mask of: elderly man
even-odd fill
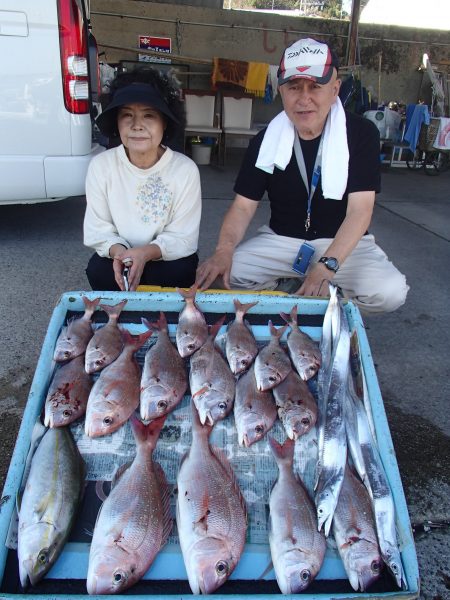
[[[235,184],[236,196],[224,219],[215,253],[197,269],[197,283],[204,290],[220,275],[226,288],[261,290],[283,289],[280,281],[295,283],[291,291],[302,296],[324,296],[328,294],[328,281],[340,287],[345,297],[352,298],[364,313],[374,313],[394,310],[404,303],[408,289],[404,276],[397,270],[367,231],[372,215],[376,193],[380,188],[379,133],[370,121],[344,111],[339,98],[338,59],[333,50],[323,42],[308,38],[296,41],[284,51],[278,72],[278,84],[284,110],[271,121],[267,129],[261,132],[251,141]],[[240,244],[261,199],[266,191],[269,198],[271,210],[270,225],[261,227],[256,236]]]

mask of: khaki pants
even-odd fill
[[[394,311],[404,303],[409,289],[405,278],[388,259],[386,254],[376,244],[372,234],[363,237],[341,267],[333,279],[333,283],[341,288],[345,297],[352,299],[362,312],[368,314]],[[299,277],[299,288],[301,284],[300,277],[291,268],[297,253],[304,240],[277,235],[267,226],[262,226],[257,235],[238,246],[234,254],[230,282],[232,288],[254,290],[272,290],[276,288],[280,278]],[[333,241],[327,237],[307,242],[316,248],[310,264],[316,263]]]

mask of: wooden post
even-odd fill
[[[381,76],[382,70],[381,72],[382,66],[382,51],[379,52],[378,71],[378,106],[382,105],[381,104]]]
[[[356,58],[357,45],[360,10],[360,6],[361,0],[352,0],[351,19],[349,28],[349,32],[347,46],[347,65],[354,65],[357,63]]]

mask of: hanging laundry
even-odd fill
[[[225,59],[214,57],[213,62],[212,83],[213,87],[219,87],[223,89],[240,88],[247,93],[250,93],[256,96],[263,97],[265,92],[267,77],[269,68],[269,64]]]

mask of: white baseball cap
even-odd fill
[[[320,84],[325,84],[329,82],[333,73],[333,68],[339,69],[339,61],[335,52],[324,42],[310,38],[305,38],[297,41],[284,50],[278,71],[278,85],[282,85],[293,78],[304,78],[312,80]]]

